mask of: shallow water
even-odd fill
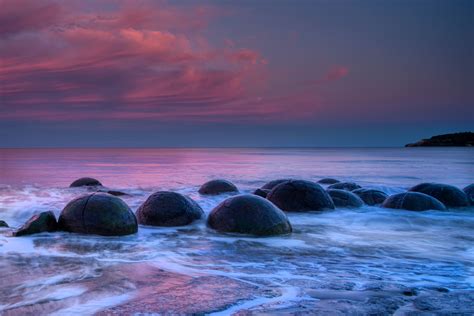
[[[123,237],[88,236],[64,233],[41,234],[33,237],[11,238],[7,229],[0,231],[0,314],[51,314],[64,315],[158,313],[200,314],[205,313],[220,315],[265,313],[324,314],[363,314],[474,313],[474,208],[416,213],[367,206],[356,210],[342,209],[324,213],[288,214],[295,232],[290,236],[263,238],[218,234],[207,228],[204,220],[182,228],[161,228],[141,227],[136,235]],[[204,197],[197,193],[198,186],[211,178],[225,178],[234,182],[242,192],[249,192],[272,179],[289,177],[313,180],[329,177],[356,182],[366,187],[378,188],[390,194],[400,192],[415,184],[425,181],[443,182],[462,187],[474,182],[474,149],[401,148],[397,149],[57,149],[0,149],[0,218],[13,227],[21,226],[34,212],[53,210],[57,215],[70,199],[88,191],[83,188],[71,189],[67,187],[76,177],[95,176],[107,187],[131,194],[122,198],[135,210],[155,190],[174,190],[191,196],[208,212],[228,195]]]

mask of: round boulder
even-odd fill
[[[166,191],[160,191],[152,194],[148,198],[138,209],[136,213],[138,223],[143,225],[158,226],[181,226],[189,224],[196,220],[201,218],[204,213],[202,209],[195,201],[190,198],[178,193]]]
[[[109,194],[103,193],[95,193],[81,196],[69,202],[61,212],[58,222],[59,228],[64,231],[87,234],[93,234],[107,236],[118,236],[136,233],[138,228],[136,217],[127,204],[119,198]]]
[[[331,189],[327,191],[330,196],[332,199],[336,207],[355,208],[363,206],[364,203],[360,197],[351,192],[344,190],[335,189]]]
[[[267,196],[268,201],[269,200],[281,209],[285,211],[301,212],[308,211],[320,211],[326,209],[334,209],[335,206],[329,194],[318,184],[310,181],[302,180],[291,180],[278,184],[280,185],[275,186]]]
[[[256,195],[246,194],[232,197],[225,200],[213,209],[209,215],[208,220],[209,227],[221,232],[239,233],[260,236],[267,236],[284,234],[288,234],[292,232],[292,227],[286,215],[274,205],[265,199]]]
[[[323,184],[329,184],[329,185],[333,184],[340,183],[340,181],[332,178],[324,178],[320,180],[319,179],[318,183]]]
[[[76,180],[72,183],[71,182],[70,187],[93,186],[102,186],[102,184],[96,179],[88,177],[84,177]]]
[[[336,183],[329,186],[328,189],[337,189],[342,190],[351,191],[362,188],[361,186],[355,183],[351,182],[338,182],[340,183]]]
[[[278,180],[273,180],[267,183],[260,188],[262,189],[271,190],[276,186],[284,182],[286,182],[291,180],[293,179],[276,179]]]
[[[223,193],[234,192],[238,192],[238,190],[236,186],[232,183],[226,180],[220,179],[215,179],[217,180],[212,180],[205,183],[200,187],[198,191],[200,194],[207,195],[215,195]]]
[[[463,190],[465,194],[466,194],[471,205],[474,205],[474,184],[470,184],[470,185],[464,188]]]
[[[431,196],[437,199],[442,202],[445,206],[450,207],[463,207],[469,205],[468,197],[464,192],[457,187],[445,184],[433,183],[421,183],[411,188],[409,191],[423,193]]]
[[[356,189],[351,192],[357,195],[367,204],[373,206],[373,205],[377,205],[383,203],[388,196],[387,194],[379,190],[373,189],[366,189],[362,188],[360,189]]]
[[[385,208],[400,209],[415,211],[436,210],[446,210],[446,207],[440,201],[433,197],[423,193],[415,192],[406,192],[389,196],[383,203],[381,206]]]
[[[255,195],[262,196],[260,197],[266,198],[268,194],[271,191],[267,189],[261,189],[260,188],[256,189],[253,193]]]

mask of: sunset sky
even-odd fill
[[[98,1],[0,0],[0,147],[55,146],[64,147],[87,146],[342,146],[397,146],[436,134],[474,129],[474,1],[319,1],[315,0],[167,1]]]

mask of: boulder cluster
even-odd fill
[[[257,236],[270,236],[292,233],[292,226],[285,212],[320,212],[333,210],[337,208],[358,208],[366,205],[392,209],[415,211],[437,210],[442,211],[447,209],[474,205],[474,183],[461,190],[451,185],[436,183],[421,183],[405,192],[388,196],[385,192],[376,189],[364,188],[354,182],[343,182],[330,178],[324,178],[317,182],[295,179],[279,179],[268,182],[250,194],[239,194],[238,188],[231,182],[221,179],[208,181],[199,188],[198,192],[203,195],[232,194],[213,209],[207,218],[207,226],[218,232],[227,233],[247,234]],[[135,212],[118,196],[125,195],[123,192],[105,189],[98,180],[91,178],[80,178],[72,183],[70,187],[87,187],[95,192],[77,197],[64,206],[57,221],[53,212],[49,211],[36,214],[32,217],[20,228],[12,232],[13,237],[46,232],[62,231],[76,233],[109,236],[120,236],[133,234],[138,231],[138,224],[152,226],[179,226],[188,225],[204,217],[204,212],[198,203],[186,196],[176,192],[160,191],[151,194]],[[0,221],[0,227],[8,228],[7,222]],[[326,189],[321,185],[327,185]]]

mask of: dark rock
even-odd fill
[[[0,227],[10,227],[8,225],[5,221],[1,220],[0,221]]]
[[[204,213],[201,207],[194,201],[190,198],[178,193],[165,191],[161,191],[151,194],[146,201],[138,208],[136,214],[139,224],[155,226],[181,226],[189,224],[196,220],[201,218]]]
[[[274,187],[268,195],[267,198],[282,210],[287,211],[301,212],[308,211],[320,211],[326,209],[334,209],[335,207],[331,198],[327,192],[318,184],[313,182],[302,180],[291,180],[281,183]]]
[[[340,183],[340,181],[332,178],[324,178],[320,180],[319,179],[318,183],[323,184],[333,184]]]
[[[226,199],[212,210],[208,218],[208,225],[215,230],[222,232],[229,232],[265,236],[284,234],[291,233],[292,229],[291,225],[286,215],[274,205],[265,199],[255,195],[246,194],[240,195]]]
[[[463,190],[467,196],[469,201],[471,205],[474,205],[474,184],[470,184],[470,185],[464,188]]]
[[[53,212],[49,211],[34,215],[30,218],[23,226],[13,233],[13,236],[19,237],[20,236],[35,234],[45,232],[53,232],[57,230],[57,221]]]
[[[215,179],[217,180],[212,180],[207,182],[202,185],[198,191],[200,194],[207,195],[215,195],[223,193],[232,192],[238,192],[238,190],[236,186],[232,183],[226,180],[220,179]]]
[[[291,180],[293,179],[276,179],[278,180],[273,180],[267,183],[260,188],[262,189],[271,190],[276,186],[284,182],[286,182]]]
[[[424,139],[415,143],[405,145],[405,147],[470,147],[474,146],[474,132],[462,132],[460,133],[456,133],[446,134],[434,136],[429,139]]]
[[[267,189],[257,189],[252,193],[255,195],[262,196],[260,197],[266,198],[268,194],[271,190]]]
[[[74,182],[70,184],[70,187],[74,187],[89,186],[102,186],[102,184],[97,180],[93,178],[85,177],[84,177],[74,181]]]
[[[340,182],[329,186],[328,189],[337,189],[342,190],[351,191],[362,188],[361,186],[355,183],[351,182]]]
[[[336,207],[340,207],[355,208],[363,206],[364,203],[360,197],[349,191],[336,189],[332,189],[327,191],[328,193],[331,197]]]
[[[103,191],[105,190],[99,190],[101,191],[97,191],[100,192],[106,193],[116,196],[122,196],[129,195],[129,194],[119,191],[113,190],[109,190]]]
[[[387,194],[379,190],[372,189],[368,189],[360,188],[362,189],[357,189],[352,191],[353,193],[357,195],[367,204],[373,206],[373,205],[377,205],[383,203],[388,196]]]
[[[383,203],[381,206],[385,208],[400,209],[415,211],[436,210],[446,210],[446,207],[440,201],[429,195],[417,192],[406,192],[389,196]]]
[[[138,228],[136,217],[126,203],[119,198],[105,193],[95,193],[81,196],[69,202],[62,211],[58,221],[60,229],[70,232],[89,234],[94,234],[108,236],[118,236],[136,233]]]
[[[423,193],[431,196],[437,199],[442,202],[445,206],[450,207],[463,207],[469,205],[468,197],[463,191],[456,187],[450,185],[435,183],[421,183],[411,188],[409,191]]]

